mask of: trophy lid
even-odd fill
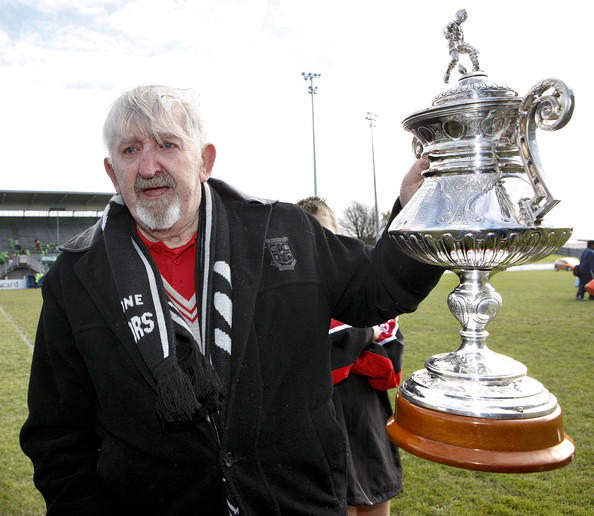
[[[465,103],[469,101],[473,102],[483,100],[506,99],[518,97],[518,92],[507,86],[489,82],[487,74],[481,70],[479,70],[462,75],[455,86],[437,95],[433,100],[432,105],[437,106]]]

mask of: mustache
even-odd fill
[[[170,175],[166,173],[162,173],[147,179],[140,176],[136,180],[134,189],[136,194],[137,193],[145,189],[167,187],[176,188],[176,183]]]

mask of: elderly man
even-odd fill
[[[332,317],[354,326],[370,326],[415,309],[439,280],[441,269],[419,263],[401,254],[386,233],[374,249],[324,230],[314,217],[294,205],[245,196],[224,182],[210,178],[216,154],[214,145],[206,143],[200,114],[179,90],[151,85],[127,92],[112,105],[103,130],[108,153],[104,166],[117,192],[97,224],[68,243],[43,282],[44,302],[35,346],[29,391],[29,416],[21,432],[21,447],[33,460],[35,484],[45,497],[49,515],[150,514],[160,515],[217,514],[343,514],[345,510],[345,438],[333,414],[328,328]],[[396,210],[409,199],[422,180],[423,162],[416,162],[404,180]]]

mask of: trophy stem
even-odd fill
[[[460,347],[455,352],[437,355],[429,358],[424,366],[433,375],[443,378],[451,378],[500,384],[524,377],[527,371],[524,365],[508,357],[492,352],[487,345],[487,338],[489,334],[484,328],[497,315],[502,305],[502,298],[489,283],[490,278],[497,270],[455,270],[461,282],[448,296],[448,305],[451,312],[462,325],[460,333],[462,340]]]
[[[490,277],[497,271],[487,270],[460,270],[456,272],[461,282],[450,294],[448,298],[448,306],[451,312],[461,324],[463,328],[460,332],[462,343],[459,349],[468,352],[478,352],[487,348],[486,341],[489,334],[485,329],[486,325],[498,314],[502,304],[502,298],[489,283]]]

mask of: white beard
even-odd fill
[[[176,191],[173,201],[157,201],[139,200],[136,204],[136,212],[141,223],[151,230],[168,230],[180,219],[181,211],[181,206],[179,198]]]

